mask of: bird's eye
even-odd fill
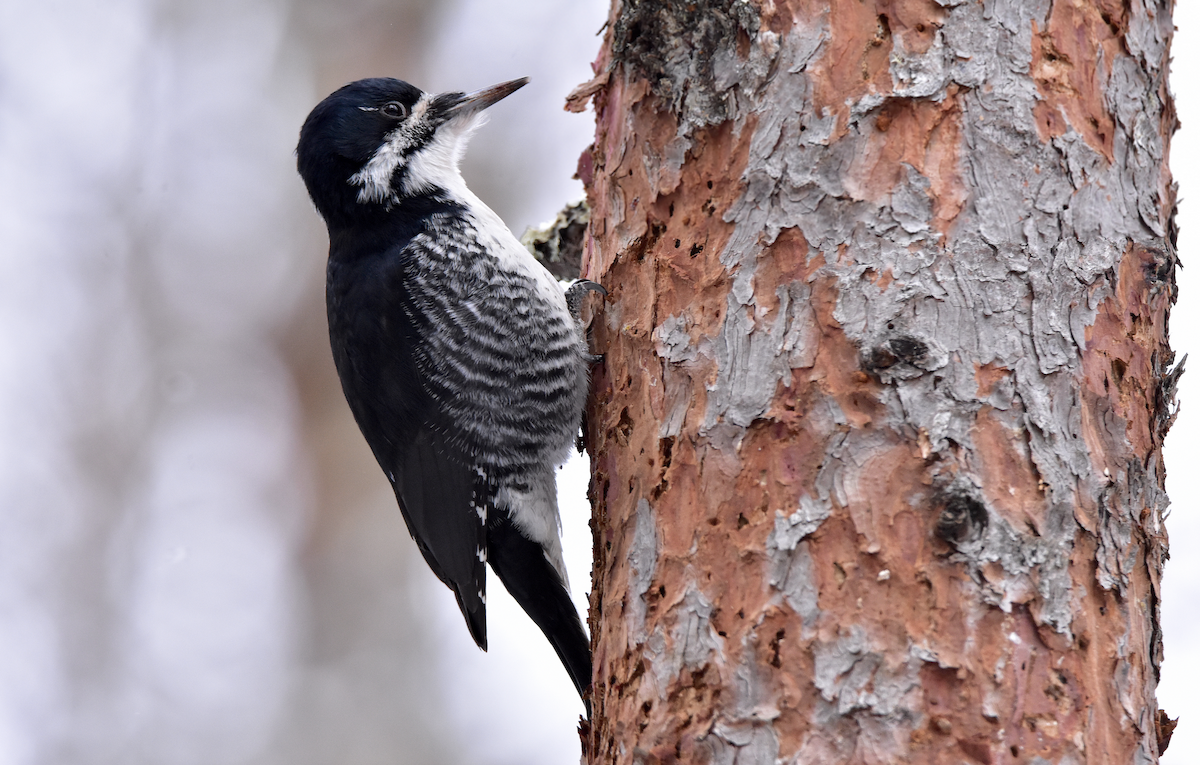
[[[407,110],[402,103],[393,101],[385,104],[380,108],[381,113],[391,118],[400,119],[407,115]]]

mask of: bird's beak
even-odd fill
[[[454,94],[458,100],[447,110],[448,116],[453,117],[465,116],[478,113],[506,97],[525,85],[529,82],[529,77],[523,77],[518,79],[502,83],[467,94]]]

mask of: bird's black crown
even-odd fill
[[[330,225],[347,224],[357,216],[371,213],[359,199],[360,189],[352,180],[386,142],[387,137],[412,115],[413,110],[424,94],[420,89],[406,82],[390,78],[371,78],[353,82],[335,91],[314,108],[303,124],[297,149],[297,167],[318,210]]]
[[[446,190],[462,184],[457,164],[466,137],[477,123],[481,111],[525,84],[527,79],[514,80],[468,94],[455,92],[431,95],[404,81],[388,78],[370,78],[351,83],[334,92],[314,108],[303,125],[297,150],[297,165],[315,205],[332,230],[362,224],[385,215],[408,198],[425,195],[451,196]]]

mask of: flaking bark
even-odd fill
[[[1176,123],[1166,82],[1171,26],[1169,0],[894,0],[658,2],[615,2],[594,80],[575,93],[572,106],[594,98],[597,142],[579,163],[592,211],[583,267],[611,293],[591,325],[605,362],[595,370],[588,442],[594,458],[595,564],[591,620],[595,660],[594,717],[587,744],[590,762],[837,763],[1155,762],[1162,729],[1154,694],[1160,662],[1159,581],[1167,549],[1161,444],[1173,415],[1174,359],[1167,342],[1167,317],[1174,295],[1173,188],[1166,150]]]

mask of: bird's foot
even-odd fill
[[[608,292],[603,286],[598,283],[585,279],[577,279],[566,290],[565,295],[568,306],[573,315],[578,317],[584,294],[589,291],[593,291],[600,292],[603,296],[607,296]]]

